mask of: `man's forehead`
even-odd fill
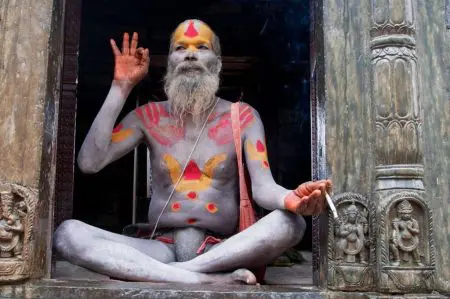
[[[213,36],[213,32],[211,28],[205,23],[199,20],[191,19],[193,20],[187,20],[180,24],[176,29],[174,33],[174,41],[185,40],[191,40],[199,38],[204,39],[202,40],[212,41]]]

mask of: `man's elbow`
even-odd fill
[[[87,158],[80,155],[78,155],[77,161],[78,167],[81,171],[82,172],[86,174],[94,174],[100,171],[100,167],[96,167],[95,163],[90,159]]]

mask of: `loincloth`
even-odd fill
[[[197,254],[201,254],[208,251],[218,244],[224,242],[227,238],[211,231],[207,230],[206,229],[204,241],[201,243],[196,252]],[[175,240],[173,236],[174,228],[169,228],[167,229],[160,229],[156,232],[153,238],[155,240],[157,240],[167,245],[168,247],[173,248],[175,244]]]

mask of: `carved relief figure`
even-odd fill
[[[25,213],[22,207],[24,203],[16,203],[14,200],[13,194],[9,192],[0,192],[0,204],[1,208],[0,219],[0,257],[6,258],[13,257],[20,259],[22,259],[23,235],[24,228],[22,223],[22,219]]]
[[[420,243],[419,235],[420,231],[419,224],[412,214],[414,209],[408,200],[402,200],[397,206],[397,217],[392,220],[392,235],[390,247],[392,254],[392,260],[391,264],[394,266],[399,266],[402,261],[409,263],[411,258],[416,265],[422,266],[419,251],[419,241]]]
[[[360,212],[356,205],[353,203],[344,210],[343,221],[335,227],[336,245],[335,250],[337,262],[343,260],[348,263],[353,263],[357,262],[356,258],[359,257],[360,263],[367,264],[366,252],[364,250],[367,245],[367,238],[366,238],[368,231],[367,211]]]
[[[151,227],[156,230],[155,238],[149,240],[128,237],[102,230],[76,220],[65,221],[55,232],[55,248],[70,262],[116,278],[138,281],[193,283],[235,283],[256,284],[256,275],[247,269],[266,265],[286,250],[299,242],[304,234],[306,225],[302,215],[317,215],[325,211],[325,191],[331,192],[331,181],[325,180],[304,183],[291,191],[275,183],[267,157],[263,124],[257,111],[249,105],[241,104],[235,128],[240,128],[244,155],[251,180],[254,203],[272,212],[243,231],[238,232],[240,203],[237,161],[233,138],[233,129],[230,112],[232,103],[216,96],[222,64],[219,39],[207,24],[198,20],[187,20],[178,26],[171,38],[164,87],[168,101],[147,104],[132,111],[116,126],[117,118],[130,92],[147,75],[149,64],[149,49],[138,48],[138,34],[124,34],[121,50],[112,39],[111,45],[115,60],[114,79],[109,93],[82,145],[78,158],[78,166],[84,173],[95,173],[132,150],[141,142],[149,144],[152,168],[153,193],[148,212],[148,220]],[[195,144],[196,148],[190,158],[189,153]]]

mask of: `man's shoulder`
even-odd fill
[[[248,103],[244,101],[239,101],[233,102],[220,98],[221,105],[227,109],[228,111],[231,109],[231,105],[234,104],[239,103],[240,111],[249,110],[256,114],[258,117],[259,115],[259,114],[257,110],[252,106]]]
[[[155,118],[159,119],[161,117],[165,117],[169,115],[168,112],[168,102],[166,101],[163,101],[159,102],[148,102],[145,104],[138,107],[131,112],[134,113],[141,119],[144,117],[148,117],[152,119]]]

